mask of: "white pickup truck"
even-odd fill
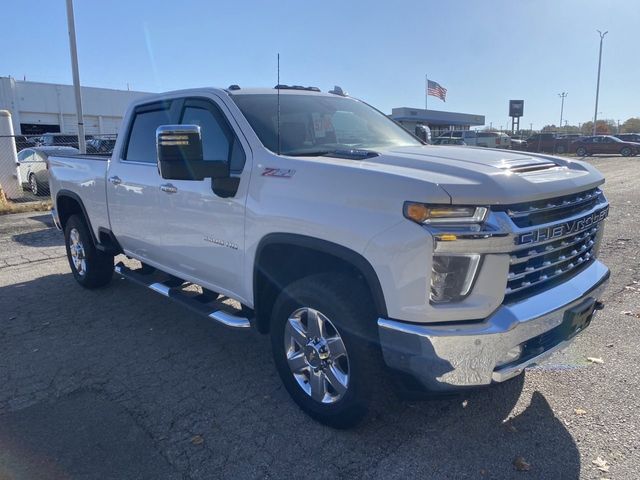
[[[251,327],[271,336],[274,361],[285,387],[299,406],[315,419],[337,427],[352,426],[364,416],[381,368],[408,387],[440,392],[487,385],[512,378],[564,346],[590,324],[610,274],[597,257],[609,204],[600,189],[604,177],[586,162],[484,148],[426,145],[366,103],[344,95],[339,88],[325,94],[314,88],[278,86],[273,89],[243,89],[235,85],[225,89],[195,89],[150,96],[136,101],[128,110],[111,158],[78,155],[49,157],[54,223],[64,231],[70,267],[78,283],[87,288],[104,287],[113,276],[115,255],[122,254],[143,264],[123,260],[114,271],[202,314],[211,321],[237,328]]]

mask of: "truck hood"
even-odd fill
[[[596,187],[604,182],[604,177],[593,167],[587,163],[549,156],[496,149],[456,146],[429,146],[418,147],[396,147],[378,151],[380,155],[367,159],[364,163],[371,168],[381,169],[390,173],[418,178],[439,186],[447,192],[453,204],[482,204],[493,205],[517,203],[537,200],[565,195]]]

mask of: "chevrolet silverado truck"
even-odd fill
[[[239,329],[252,328],[270,336],[276,369],[293,400],[314,419],[336,427],[349,427],[363,418],[382,377],[429,392],[448,392],[508,381],[563,347],[590,324],[608,280],[609,270],[597,258],[609,205],[601,189],[604,177],[588,163],[527,153],[472,147],[427,145],[375,109],[337,89],[324,93],[315,88],[279,85],[272,89],[244,89],[235,85],[225,89],[194,89],[149,96],[135,101],[127,111],[111,158],[79,154],[49,157],[54,223],[63,230],[70,268],[77,282],[85,288],[104,287],[115,272],[199,313],[209,321]]]

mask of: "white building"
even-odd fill
[[[73,86],[69,85],[55,84],[17,80],[11,77],[0,77],[0,110],[9,110],[11,114],[15,134],[70,133],[77,133],[76,107]],[[116,134],[126,109],[131,100],[148,93],[144,92],[87,87],[81,87],[85,134]]]

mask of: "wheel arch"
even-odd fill
[[[91,235],[94,244],[98,243],[88,215],[82,200],[77,193],[67,190],[60,190],[56,195],[56,202],[55,200],[56,209],[62,230],[64,231],[66,223],[71,216],[75,214],[80,214],[84,219]]]
[[[325,240],[298,234],[284,233],[273,233],[263,237],[256,250],[253,272],[253,286],[255,325],[260,333],[268,333],[273,304],[280,290],[290,282],[312,274],[336,271],[350,274],[364,285],[370,293],[374,309],[381,318],[387,315],[386,303],[381,285],[375,270],[362,255],[344,246]]]

